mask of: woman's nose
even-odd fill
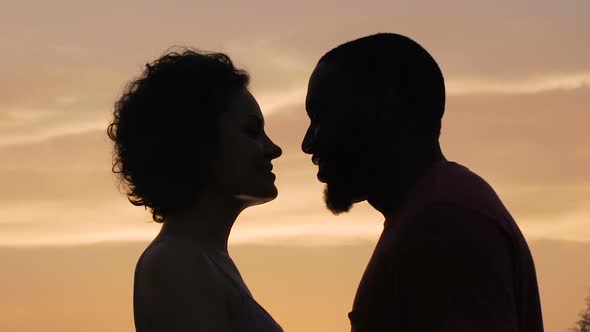
[[[281,156],[282,154],[282,149],[277,145],[269,138],[268,137],[267,151],[266,155],[271,159],[275,159]]]

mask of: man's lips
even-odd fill
[[[325,183],[327,182],[326,171],[326,164],[325,160],[323,160],[316,156],[315,156],[311,158],[314,165],[318,166],[318,168],[317,177],[319,181]]]

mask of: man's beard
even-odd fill
[[[349,212],[353,205],[366,199],[366,193],[363,192],[359,186],[349,182],[345,185],[340,185],[332,183],[326,184],[324,191],[324,200],[328,209],[335,215],[338,215],[344,213]]]

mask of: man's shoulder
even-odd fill
[[[455,204],[447,202],[436,202],[422,208],[406,218],[403,223],[403,229],[407,229],[415,231],[420,229],[429,230],[435,230],[442,233],[449,232],[455,232],[464,229],[469,229],[475,227],[487,226],[494,223],[493,219],[476,209],[460,204]]]
[[[434,209],[439,213],[480,214],[493,219],[504,218],[509,214],[497,193],[488,182],[479,175],[468,168],[455,162],[447,162],[444,166],[439,168],[433,175],[428,186],[424,187],[424,195],[428,197],[421,209]]]
[[[444,196],[446,198],[450,198],[447,194],[451,193],[460,197],[472,197],[475,195],[496,196],[495,191],[487,181],[479,175],[467,167],[455,162],[447,162],[444,167],[439,168],[435,173],[433,179],[433,185],[437,187],[438,191],[437,193]]]
[[[401,225],[396,231],[397,242],[396,246],[401,254],[414,250],[435,253],[442,256],[459,254],[464,251],[481,252],[493,252],[509,250],[513,240],[509,230],[503,224],[479,211],[462,206],[449,204],[434,204],[416,214]]]

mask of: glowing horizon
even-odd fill
[[[378,32],[397,32],[415,39],[433,55],[444,73],[448,97],[440,142],[448,159],[466,165],[492,185],[517,222],[530,244],[536,261],[547,331],[565,331],[574,321],[590,279],[590,266],[579,263],[590,259],[590,152],[587,125],[590,121],[590,29],[590,0],[573,0],[557,4],[549,0],[470,2],[462,0],[436,1],[369,1],[345,3],[336,0],[285,2],[259,0],[225,3],[206,0],[162,2],[133,0],[90,2],[61,0],[56,3],[24,0],[0,3],[3,60],[0,67],[0,256],[5,267],[0,288],[1,330],[14,332],[37,331],[126,331],[132,329],[131,300],[134,263],[160,227],[142,207],[133,207],[117,189],[116,177],[111,173],[111,144],[105,133],[114,103],[130,80],[141,74],[146,65],[171,47],[185,46],[227,53],[237,66],[251,73],[251,89],[265,116],[267,133],[285,152],[274,164],[279,197],[273,202],[245,210],[236,222],[230,238],[231,251],[253,292],[289,331],[340,331],[348,328],[346,316],[360,276],[382,226],[383,217],[364,203],[354,207],[350,213],[336,217],[325,209],[322,197],[323,185],[316,181],[316,168],[298,148],[308,124],[304,103],[309,76],[321,55],[343,42]]]

